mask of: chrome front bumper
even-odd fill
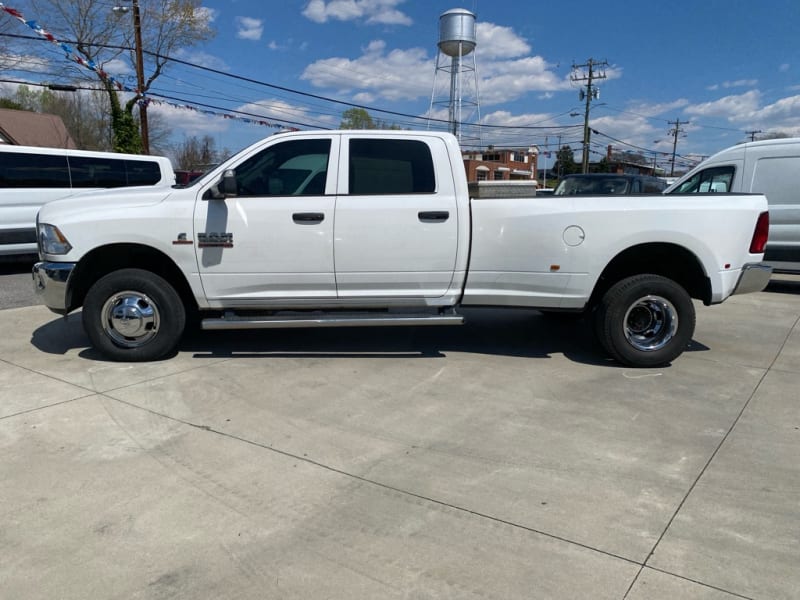
[[[32,275],[35,292],[50,310],[58,314],[65,315],[68,311],[67,306],[68,282],[76,263],[60,263],[40,262],[33,265]]]
[[[769,283],[772,272],[772,267],[762,263],[750,263],[743,266],[739,279],[732,293],[737,294],[749,293],[762,291]]]

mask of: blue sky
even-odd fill
[[[251,79],[318,96],[368,106],[372,116],[407,127],[425,128],[427,121],[376,112],[380,109],[422,117],[430,108],[436,63],[439,16],[451,8],[465,8],[477,14],[478,45],[475,53],[482,123],[511,127],[483,130],[481,142],[517,146],[540,145],[554,149],[559,141],[580,148],[584,107],[578,96],[579,84],[569,81],[573,64],[584,64],[589,58],[608,61],[605,80],[596,81],[601,97],[591,105],[594,160],[609,143],[619,150],[641,148],[670,154],[672,150],[671,121],[681,121],[678,154],[691,158],[707,155],[745,139],[748,131],[800,135],[800,55],[796,40],[800,24],[800,3],[796,0],[674,0],[670,2],[536,2],[512,0],[423,1],[407,0],[204,0],[217,35],[213,40],[180,52],[180,59]],[[152,91],[181,99],[303,124],[302,128],[338,126],[345,105],[176,65],[157,81]],[[162,105],[152,109],[163,113],[177,132],[213,135],[219,147],[236,149],[271,133],[273,129]],[[130,68],[120,64],[115,66],[123,76]]]

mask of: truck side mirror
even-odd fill
[[[227,169],[223,174],[222,178],[216,183],[210,186],[202,198],[205,200],[223,200],[228,197],[237,196],[238,192],[238,188],[235,175],[235,170],[231,169]]]
[[[219,187],[220,191],[225,197],[236,196],[238,195],[238,189],[235,170],[231,169],[228,169],[224,171]]]

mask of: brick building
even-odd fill
[[[524,180],[536,182],[538,148],[532,147],[525,149],[500,149],[489,146],[485,151],[472,151],[462,152],[468,182],[483,181]]]

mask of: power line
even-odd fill
[[[450,121],[443,119],[430,118],[419,115],[415,115],[347,101],[303,91],[232,73],[151,51],[143,50],[143,53],[149,56],[217,75],[303,97],[384,114],[410,119],[414,122],[424,120],[450,126]],[[480,128],[499,129],[509,129],[541,131],[574,126],[502,125],[480,124]],[[92,46],[116,50],[133,50],[129,46],[110,44],[92,44]],[[0,33],[1,36],[38,41],[46,41],[38,37],[16,34],[8,34]],[[67,44],[78,44],[73,40],[62,40]]]
[[[205,108],[222,111],[248,117],[254,117],[258,119],[268,118],[273,121],[278,121],[287,125],[295,125],[311,129],[330,129],[330,128],[293,121],[276,117],[267,117],[264,115],[217,106],[210,104],[195,102],[178,97],[152,92],[148,94],[154,98],[161,98],[178,102],[188,103]],[[0,83],[12,83],[37,87],[46,87],[52,89],[55,84],[47,83],[38,83],[7,79],[0,79]],[[87,91],[106,92],[107,90],[103,88],[80,86],[69,86],[71,91],[83,90]],[[177,105],[172,105],[180,108],[189,108],[188,104],[183,106]]]

